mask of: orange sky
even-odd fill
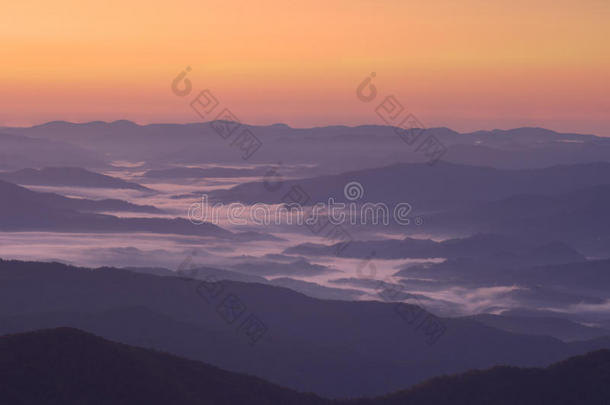
[[[139,122],[193,122],[198,118],[188,106],[189,97],[179,98],[170,91],[170,81],[188,65],[194,93],[207,87],[244,122],[259,124],[282,122],[295,126],[381,123],[373,111],[375,103],[365,104],[355,97],[355,88],[370,72],[376,72],[375,82],[381,97],[392,93],[427,126],[447,126],[460,130],[537,126],[610,136],[610,1],[606,0],[413,0],[241,1],[176,0],[163,2],[134,0],[85,2],[81,0],[23,1],[0,4],[0,125],[28,125],[59,119],[73,121],[129,119]]]

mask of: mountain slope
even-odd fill
[[[122,189],[130,189],[144,191],[149,191],[151,190],[136,183],[125,181],[121,179],[105,175],[76,167],[48,167],[41,169],[22,169],[17,171],[0,173],[0,179],[12,183],[26,185],[67,186]]]
[[[496,328],[516,333],[543,335],[548,335],[555,336],[564,341],[570,341],[592,339],[604,336],[610,336],[610,331],[602,328],[587,326],[564,319],[556,317],[532,317],[503,315],[483,314],[471,316],[471,318]]]
[[[344,194],[345,185],[354,181],[360,183],[365,192],[358,203],[373,202],[384,202],[392,208],[399,203],[410,203],[415,213],[418,210],[451,209],[476,203],[493,201],[511,197],[516,194],[534,193],[540,195],[547,195],[569,192],[588,187],[607,184],[610,177],[610,163],[594,163],[556,166],[542,169],[510,170],[486,167],[470,166],[440,162],[432,167],[426,164],[398,164],[382,167],[345,172],[340,174],[285,181],[275,190],[269,190],[263,182],[253,182],[239,185],[227,190],[215,190],[210,193],[210,198],[226,202],[239,201],[246,203],[280,203],[292,187],[300,187],[311,199],[306,203],[312,205],[317,202],[328,203],[328,198],[333,198],[338,203],[350,203]]]
[[[404,391],[377,398],[342,401],[330,401],[311,394],[304,394],[280,387],[254,377],[232,373],[206,364],[147,349],[117,343],[71,328],[57,328],[0,337],[0,403],[15,405],[69,405],[73,404],[108,405],[146,404],[203,405],[267,404],[296,405],[497,405],[606,405],[610,399],[610,351],[603,350],[568,359],[543,369],[537,368],[526,369],[501,366],[486,370],[471,371],[457,375],[437,377]]]
[[[533,240],[553,240],[565,242],[587,255],[607,258],[610,245],[610,219],[607,208],[610,203],[610,185],[603,184],[546,196],[539,192],[515,195],[495,201],[478,204],[466,209],[460,209],[431,216],[425,219],[426,225],[432,230],[459,230],[463,232],[490,232]]]
[[[585,261],[585,257],[567,245],[560,243],[543,244],[524,241],[520,238],[493,234],[476,234],[468,237],[448,239],[438,242],[431,239],[418,239],[407,237],[403,239],[392,239],[361,241],[353,241],[340,253],[344,257],[365,258],[370,257],[373,251],[376,257],[383,259],[412,258],[445,258],[449,259],[468,258],[476,258],[503,264],[517,266],[544,264],[558,264]],[[287,248],[284,253],[320,256],[334,256],[340,245],[325,245],[308,242]]]
[[[79,212],[87,212],[120,211],[132,212],[153,213],[157,214],[163,212],[156,207],[147,205],[137,205],[122,200],[114,199],[95,200],[65,197],[59,194],[33,191],[23,187],[7,182],[0,180],[0,193],[3,197],[0,203],[0,216],[16,216],[23,215],[32,217],[37,215],[37,212],[58,213],[66,213],[70,211]],[[22,223],[27,224],[28,220]]]
[[[0,168],[13,169],[17,168],[66,165],[66,164],[83,167],[106,167],[107,165],[102,154],[86,147],[79,147],[67,142],[62,142],[52,138],[46,139],[40,139],[32,138],[21,135],[13,135],[6,133],[0,133]],[[21,132],[20,129],[14,132]]]
[[[511,367],[496,367],[490,370],[474,371],[454,376],[435,378],[409,390],[373,400],[355,401],[350,404],[357,405],[474,405],[480,404],[509,405],[582,405],[605,405],[610,403],[610,351],[603,350],[564,360],[545,369],[523,369]]]
[[[326,402],[312,395],[302,394],[279,387],[254,377],[235,374],[201,363],[180,358],[167,354],[111,342],[75,329],[59,328],[15,335],[4,336],[0,340],[0,403],[17,405],[42,404],[51,405],[88,404],[92,405],[163,404],[197,405],[210,404],[269,404],[321,404]]]
[[[154,348],[201,361],[232,371],[254,375],[286,387],[329,397],[352,397],[383,394],[405,388],[434,376],[503,364],[532,367],[543,366],[570,356],[601,348],[610,348],[610,339],[565,343],[549,337],[519,335],[501,331],[471,320],[452,318],[439,318],[440,325],[445,328],[434,344],[428,345],[428,330],[417,325],[428,313],[408,304],[398,310],[395,303],[331,301],[314,299],[287,289],[268,285],[227,281],[206,283],[177,277],[161,277],[108,268],[91,270],[50,263],[0,261],[0,334],[61,326],[78,327],[112,340]],[[253,343],[240,326],[252,314],[265,325],[265,333]],[[245,307],[236,320],[228,319],[223,311],[228,296]],[[416,321],[406,314],[419,315]]]
[[[163,234],[210,236],[243,240],[276,240],[273,236],[253,232],[233,233],[211,223],[204,223],[196,225],[185,219],[179,218],[126,218],[96,213],[100,211],[130,211],[150,213],[157,213],[162,212],[155,207],[135,205],[121,200],[93,200],[69,198],[53,193],[47,193],[35,192],[13,184],[0,181],[0,193],[3,197],[0,201],[0,231],[41,231],[64,232],[147,232]]]

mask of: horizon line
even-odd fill
[[[0,128],[28,129],[46,126],[52,124],[82,125],[101,124],[110,125],[119,123],[132,124],[139,127],[143,127],[159,125],[173,125],[180,126],[203,125],[219,121],[225,121],[229,122],[229,120],[216,120],[204,121],[182,122],[157,122],[141,123],[127,119],[116,119],[118,120],[108,121],[99,120],[80,122],[61,120],[55,120],[43,122],[39,124],[9,125],[2,125]],[[473,131],[463,132],[457,131],[447,126],[434,126],[422,128],[427,130],[440,129],[448,130],[460,134],[470,134],[478,132],[485,132],[508,131],[526,129],[535,129],[549,131],[557,134],[570,135],[579,135],[606,138],[605,136],[590,133],[568,132],[561,131],[539,126],[523,126],[502,128],[484,129],[478,129]],[[400,127],[384,124],[366,124],[354,125],[338,124],[318,125],[303,127],[295,127],[282,122],[277,122],[270,124],[250,124],[241,122],[240,124],[250,127],[285,127],[290,129],[303,130],[307,130],[336,127],[352,128],[352,129],[365,127],[396,128]]]

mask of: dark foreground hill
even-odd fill
[[[218,404],[270,404],[321,404],[325,402],[314,396],[284,389],[254,377],[228,372],[203,363],[184,359],[163,353],[112,342],[73,328],[59,328],[1,337],[0,345],[0,404],[22,405],[37,404],[56,405],[85,404],[93,405],[152,404],[193,405]]]
[[[412,386],[436,376],[502,365],[525,367],[543,367],[572,356],[610,347],[610,339],[604,338],[589,341],[565,343],[550,337],[515,334],[490,327],[474,320],[455,318],[435,318],[421,308],[405,304],[399,308],[396,303],[335,301],[314,299],[284,288],[269,285],[231,281],[203,282],[180,277],[162,277],[109,268],[91,270],[50,263],[0,261],[0,334],[13,333],[64,326],[74,327],[122,343],[160,350],[235,372],[253,375],[285,387],[332,398],[347,398],[382,395]]]
[[[543,369],[507,367],[497,367],[483,371],[472,371],[459,375],[434,378],[413,388],[380,398],[348,401],[332,401],[282,388],[254,377],[228,372],[212,366],[163,353],[112,342],[73,328],[59,328],[0,337],[0,403],[20,405],[60,405],[83,404],[98,405],[147,404],[197,405],[244,404],[321,405],[325,404],[366,405],[481,405],[485,404],[506,405],[530,405],[607,404],[610,400],[610,351],[603,350],[572,358]]]
[[[355,401],[352,405],[474,405],[482,404],[505,405],[605,405],[610,403],[610,350],[600,350],[582,356],[574,357],[552,365],[544,369],[535,368],[497,367],[482,371],[471,371],[460,375],[435,378],[408,390],[373,400]]]

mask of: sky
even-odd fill
[[[85,2],[73,0],[39,1],[24,0],[17,2],[3,1],[0,10],[0,125],[33,125],[55,120],[85,121],[129,119],[138,123],[191,122],[201,120],[188,105],[195,95],[206,88],[242,122],[257,124],[285,123],[299,128],[335,124],[383,124],[374,109],[384,97],[392,95],[427,127],[446,126],[460,131],[527,126],[540,126],[556,130],[610,136],[610,0],[460,0],[310,0],[301,2],[241,0],[175,0],[171,1],[135,0]],[[373,72],[378,98],[369,104],[356,97],[356,87]],[[179,97],[171,91],[171,83],[188,65],[192,93]]]

